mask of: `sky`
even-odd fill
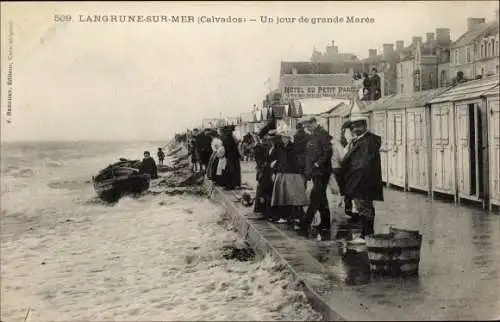
[[[350,2],[143,2],[68,2],[2,3],[2,53],[1,137],[1,141],[34,140],[164,140],[178,132],[201,125],[202,119],[223,116],[232,117],[251,110],[253,104],[260,105],[267,91],[278,87],[280,61],[308,61],[314,47],[322,51],[334,40],[340,51],[354,53],[360,58],[367,57],[369,48],[382,49],[382,44],[403,40],[409,45],[413,36],[422,36],[440,27],[450,28],[452,41],[466,31],[466,17],[482,17],[493,21],[498,5],[496,1],[410,2]],[[182,24],[160,23],[92,23],[79,21],[79,15],[103,15],[107,14],[160,15],[180,15],[253,18],[258,21],[243,23]],[[353,16],[375,18],[375,24],[360,24],[260,23],[260,16],[279,17],[341,17]],[[55,15],[71,15],[72,21],[66,23],[53,21]],[[8,63],[12,66],[12,86],[7,85]],[[11,116],[7,116],[9,87],[13,92],[10,98]]]

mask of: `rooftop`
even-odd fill
[[[472,29],[467,31],[456,40],[451,46],[451,48],[456,48],[468,45],[470,44],[478,38],[482,36],[485,32],[491,28],[496,24],[496,25],[498,29],[498,23],[496,22],[490,23],[492,22],[488,23],[483,23],[479,24]]]
[[[432,99],[445,92],[450,88],[439,88],[425,91],[421,91],[412,93],[405,93],[388,96],[382,98],[374,102],[368,102],[367,106],[368,110],[392,109],[407,108],[422,107],[428,104]]]
[[[500,84],[500,81],[497,76],[493,76],[477,80],[470,81],[459,84],[447,91],[438,96],[429,102],[433,104],[436,103],[453,101],[457,101],[467,99],[480,97]]]
[[[281,87],[288,86],[353,86],[353,79],[352,75],[346,74],[320,74],[312,75],[304,74],[300,75],[296,74],[297,75],[282,75],[280,83]]]

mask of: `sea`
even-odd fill
[[[292,320],[313,321],[321,318],[307,302],[304,294],[296,288],[287,272],[269,257],[246,261],[224,258],[222,248],[228,245],[242,245],[244,241],[221,221],[224,209],[206,198],[193,196],[144,195],[138,198],[124,198],[114,205],[104,204],[95,195],[91,179],[99,170],[123,157],[131,159],[140,159],[146,149],[156,156],[156,149],[166,142],[10,142],[1,144],[1,201],[0,205],[1,249],[1,321],[157,321]]]

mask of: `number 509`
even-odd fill
[[[72,20],[72,16],[70,15],[54,15],[54,21],[57,22],[68,22]]]

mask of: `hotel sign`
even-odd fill
[[[358,91],[357,87],[353,86],[284,86],[282,90],[282,98],[287,99],[319,98],[325,97],[342,98],[348,98],[352,97],[352,94]]]

